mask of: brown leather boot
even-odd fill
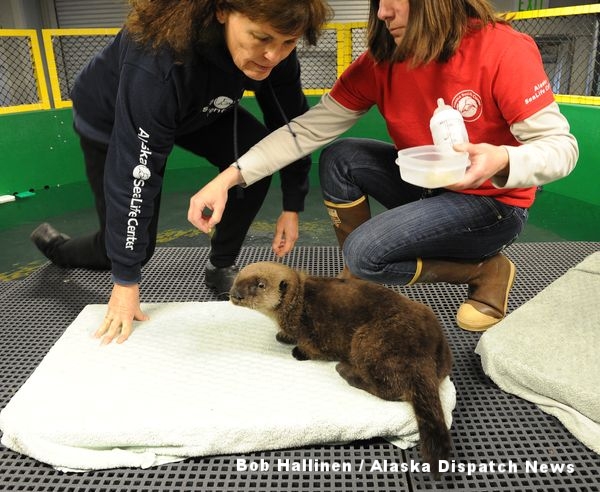
[[[509,293],[514,281],[516,269],[513,263],[505,256],[500,253],[494,256],[478,262],[438,260],[432,259],[417,259],[417,272],[409,285],[415,283],[426,283],[445,282],[453,284],[468,283],[468,298],[459,308],[456,318],[457,324],[462,328],[469,331],[484,331],[502,319],[506,315]]]
[[[324,202],[333,225],[336,236],[341,250],[348,235],[360,225],[371,218],[370,206],[366,196],[364,196],[353,202],[345,204],[337,204],[327,201]],[[345,265],[338,278],[356,278]]]

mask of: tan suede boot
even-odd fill
[[[342,249],[346,239],[349,234],[360,225],[371,218],[370,208],[367,196],[364,196],[353,202],[345,204],[336,204],[328,201],[324,201],[326,207],[334,228],[335,233],[341,250]],[[338,276],[340,278],[356,278],[345,266]]]
[[[453,284],[468,284],[468,298],[459,308],[456,318],[457,324],[462,328],[469,331],[484,331],[502,319],[506,315],[509,293],[514,281],[516,269],[513,263],[501,253],[479,262],[438,260],[432,259],[417,259],[417,271],[409,285],[416,283],[426,283],[445,282]]]

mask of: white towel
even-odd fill
[[[600,251],[590,256],[573,268],[484,334],[476,347],[476,353],[480,355],[484,371],[500,388],[534,403],[542,410],[558,418],[573,435],[595,452],[600,453],[600,365],[598,361],[600,350]]]
[[[104,317],[106,306],[90,305],[83,310],[0,414],[2,445],[66,471],[80,471],[121,467],[147,467],[195,456],[219,455],[298,447],[318,443],[338,443],[381,436],[404,448],[416,445],[418,432],[412,407],[409,403],[385,401],[348,385],[337,373],[334,362],[294,360],[290,348],[275,341],[276,327],[272,321],[257,312],[223,302],[146,304],[142,306],[151,319],[137,325],[128,342],[103,346],[91,335]],[[455,388],[448,377],[439,391],[449,427],[455,402]]]

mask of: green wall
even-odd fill
[[[72,127],[72,109],[62,109],[60,110],[40,111],[0,116],[0,195],[33,190],[34,191],[86,181],[83,159],[79,146],[79,140]],[[175,168],[190,167],[209,164],[204,161],[180,149],[176,149],[169,161],[169,167]]]
[[[598,184],[600,180],[600,168],[598,164],[598,156],[600,144],[600,107],[568,104],[561,104],[561,111],[569,121],[572,133],[577,137],[580,153],[578,162],[572,173],[567,177],[544,186],[544,189],[572,198],[596,205],[600,205],[600,192]]]
[[[72,128],[72,114],[70,109],[42,111],[0,116],[0,195],[17,193],[31,190],[35,191],[82,182],[85,178],[82,159],[77,138]],[[578,139],[580,147],[580,158],[577,167],[569,177],[547,185],[543,188],[568,197],[600,206],[600,194],[597,183],[600,179],[600,170],[596,164],[596,155],[600,140],[600,107],[564,104],[560,107],[571,123],[572,131]],[[346,134],[350,135],[377,138],[389,140],[382,118],[376,110],[372,110]],[[210,165],[206,162],[180,149],[176,149],[170,158],[168,168],[177,169]],[[246,98],[243,103],[250,111],[257,112],[256,101],[252,98]],[[310,103],[314,104],[319,97],[310,97]],[[316,162],[318,152],[314,157]]]

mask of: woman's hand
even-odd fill
[[[299,236],[299,214],[296,212],[283,211],[277,221],[275,233],[272,245],[272,249],[278,257],[282,257],[291,251]]]
[[[470,166],[467,170],[463,179],[455,184],[445,187],[448,189],[455,191],[466,189],[474,189],[478,188],[486,181],[494,176],[508,176],[509,166],[509,158],[507,150],[503,147],[482,143],[483,144],[464,143],[454,145],[454,150],[461,152],[468,152],[470,161]]]
[[[237,168],[230,166],[206,185],[190,199],[190,205],[188,211],[188,221],[203,232],[210,233],[213,227],[220,222],[227,200],[228,190],[237,184],[244,183],[240,172]]]
[[[102,338],[102,345],[110,343],[114,338],[118,336],[117,343],[122,343],[129,337],[133,329],[133,320],[144,321],[150,318],[141,311],[139,299],[139,284],[125,285],[114,284],[110,299],[108,305],[107,313],[103,322],[94,335],[97,338]]]

